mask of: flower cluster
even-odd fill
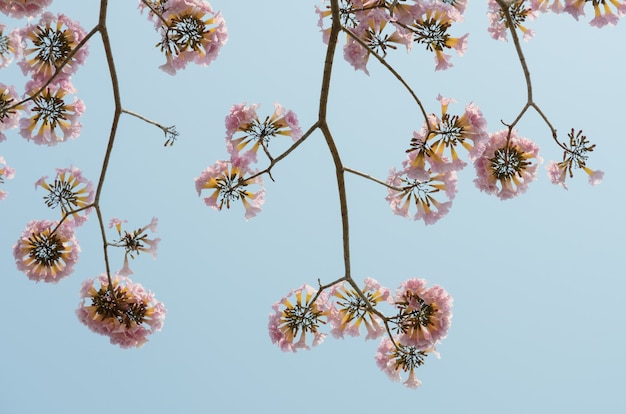
[[[564,149],[562,162],[551,161],[547,167],[548,173],[552,183],[560,185],[567,190],[565,182],[567,176],[573,177],[573,169],[578,168],[582,168],[589,176],[589,184],[596,185],[602,181],[604,173],[599,170],[593,171],[585,165],[588,158],[588,153],[594,151],[595,144],[590,145],[585,135],[582,135],[582,131],[575,132],[573,128],[568,135],[569,139],[569,144],[565,143],[561,143],[562,148]]]
[[[209,2],[198,0],[152,0],[145,2],[140,0],[139,6],[142,11],[147,8],[149,9],[148,16],[161,36],[161,40],[157,45],[165,55],[166,63],[159,68],[172,76],[179,70],[184,69],[189,61],[204,66],[215,60],[222,46],[226,43],[228,36],[225,22],[220,12],[214,12]]]
[[[506,13],[497,0],[489,0],[488,5],[489,9],[488,14],[490,22],[488,30],[492,37],[497,40],[506,40],[508,31],[511,25],[522,32],[525,41],[534,36],[534,31],[525,26],[526,20],[532,20],[538,17],[539,13],[545,13],[552,12],[558,14],[564,12],[568,13],[576,19],[585,15],[584,7],[590,4],[594,12],[594,17],[589,21],[590,25],[600,28],[607,25],[615,25],[626,12],[626,2],[619,0],[562,0],[520,0],[509,2],[499,2],[507,5]]]
[[[122,236],[122,223],[127,221],[116,218],[111,219],[109,223],[109,228],[115,227],[120,239],[108,244],[115,247],[123,247],[125,251],[123,266],[119,273],[120,275],[125,276],[133,273],[129,266],[128,258],[133,259],[142,252],[151,254],[153,258],[156,258],[158,245],[161,238],[150,239],[146,233],[148,229],[152,232],[157,232],[158,219],[154,217],[149,224],[131,232],[124,231]]]
[[[8,36],[5,32],[6,26],[0,24],[0,68],[8,65],[15,56],[22,71],[29,79],[25,87],[24,99],[20,101],[13,87],[0,84],[0,141],[5,138],[1,131],[16,127],[19,119],[20,135],[39,145],[55,145],[68,139],[74,139],[79,135],[82,127],[79,120],[85,109],[83,102],[75,96],[76,90],[71,82],[71,76],[86,60],[88,53],[87,45],[85,41],[86,33],[80,24],[63,15],[44,12],[38,22],[13,30]],[[5,1],[0,10],[14,17],[34,17],[40,14],[50,1],[22,1]]]
[[[231,160],[220,160],[202,172],[194,181],[199,197],[204,189],[211,191],[210,196],[204,198],[205,204],[220,211],[223,207],[230,208],[231,203],[241,199],[246,212],[244,218],[249,219],[253,217],[259,212],[264,201],[265,192],[261,175],[258,171],[251,168],[252,164],[259,162],[257,154],[260,148],[271,163],[275,159],[270,152],[269,146],[271,141],[279,136],[289,136],[295,143],[303,137],[296,114],[276,102],[273,113],[261,120],[256,111],[258,104],[247,105],[242,103],[233,106],[225,119],[226,133],[226,148]],[[249,191],[248,186],[255,184],[261,186],[260,190],[253,192]]]
[[[394,296],[374,279],[366,278],[363,289],[356,289],[351,283],[343,282],[334,283],[327,291],[324,287],[318,290],[306,285],[291,292],[273,305],[269,318],[268,328],[270,339],[284,352],[295,352],[299,349],[310,349],[306,334],[313,335],[312,346],[320,344],[327,335],[320,330],[327,322],[332,327],[331,334],[336,338],[343,338],[345,334],[359,337],[361,326],[365,326],[367,332],[366,339],[375,339],[387,334],[381,341],[375,358],[378,367],[393,380],[400,380],[403,372],[409,375],[404,384],[413,389],[420,385],[414,370],[422,365],[426,356],[431,353],[438,355],[435,348],[446,336],[451,323],[453,299],[441,286],[428,287],[424,279],[411,279],[402,283]],[[385,301],[394,307],[396,315],[385,317],[377,306]]]
[[[124,348],[141,347],[148,341],[147,336],[162,329],[166,311],[164,304],[156,300],[152,292],[145,290],[140,284],[134,283],[127,277],[116,274],[110,283],[105,273],[95,279],[87,279],[82,285],[80,292],[81,301],[76,312],[77,318],[92,331],[109,337],[111,343]]]
[[[95,194],[93,184],[84,177],[78,168],[72,166],[69,168],[61,169],[57,169],[57,174],[53,182],[46,182],[47,176],[40,178],[34,185],[43,188],[49,193],[43,197],[46,205],[51,208],[60,207],[63,219],[67,214],[75,227],[82,225],[87,219],[87,215],[91,210],[89,207],[93,202]]]
[[[14,169],[13,169],[7,165],[5,160],[1,155],[0,157],[0,184],[4,183],[5,178],[6,179],[10,179],[14,178],[15,173]],[[5,199],[7,194],[4,191],[0,190],[0,200],[1,200]]]
[[[450,62],[450,55],[446,54],[445,50],[454,49],[460,55],[464,54],[467,46],[468,33],[460,37],[452,37],[450,30],[453,24],[462,21],[465,8],[465,1],[444,2],[435,0],[431,1],[391,2],[372,0],[341,0],[340,15],[342,28],[348,35],[343,57],[357,70],[368,72],[366,67],[370,54],[375,53],[381,57],[385,56],[389,50],[397,49],[398,45],[404,45],[408,52],[414,44],[420,44],[435,55],[436,70],[442,70],[454,66]],[[319,18],[318,26],[322,29],[324,42],[328,42],[330,28],[326,28],[324,19],[330,16],[330,5],[323,9],[316,7]]]

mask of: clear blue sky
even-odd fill
[[[157,69],[164,59],[154,46],[160,39],[134,1],[110,3],[109,22],[124,107],[167,125],[176,124],[182,136],[172,148],[164,148],[161,131],[132,117],[122,117],[100,205],[105,218],[120,217],[138,228],[159,217],[159,259],[143,256],[134,262],[132,278],[154,292],[169,310],[164,327],[142,349],[122,350],[82,326],[74,315],[81,282],[105,271],[95,216],[76,233],[83,249],[73,275],[56,285],[36,284],[16,270],[11,249],[28,221],[52,217],[32,183],[74,163],[97,182],[112,115],[112,97],[99,38],[91,42],[89,60],[72,79],[87,107],[80,138],[48,149],[23,141],[14,129],[0,146],[0,153],[16,171],[16,178],[3,184],[9,198],[0,203],[0,311],[4,320],[0,346],[0,414],[16,414],[133,411],[160,413],[368,412],[519,413],[620,413],[626,410],[622,396],[626,373],[623,293],[626,283],[621,257],[624,249],[623,181],[626,171],[618,147],[623,141],[624,85],[626,22],[599,30],[565,15],[548,15],[528,24],[537,32],[535,38],[523,45],[533,79],[535,99],[558,130],[582,129],[597,146],[588,165],[605,171],[604,183],[592,188],[580,170],[567,191],[549,183],[544,166],[526,194],[504,202],[475,189],[471,166],[459,174],[458,193],[450,213],[433,227],[394,216],[385,200],[386,189],[357,177],[347,177],[354,276],[358,281],[371,276],[394,291],[401,281],[418,276],[445,287],[454,297],[454,316],[448,337],[440,346],[441,360],[431,359],[417,373],[423,384],[417,391],[389,381],[373,362],[378,341],[330,339],[311,351],[285,354],[271,344],[266,330],[271,304],[302,283],[328,282],[342,276],[341,228],[333,165],[320,133],[314,135],[272,171],[276,182],[266,179],[266,202],[260,215],[246,223],[241,207],[221,212],[207,208],[195,192],[193,178],[218,159],[226,158],[224,118],[234,103],[261,103],[259,114],[270,114],[276,101],[297,113],[304,131],[316,120],[324,51],[313,2],[212,1],[213,8],[223,11],[231,38],[211,67],[190,66],[173,78]],[[470,33],[468,51],[450,70],[435,73],[432,55],[417,47],[409,54],[399,50],[389,58],[432,112],[439,112],[438,94],[458,99],[449,111],[458,113],[470,100],[480,106],[493,132],[515,117],[525,101],[525,85],[512,43],[496,42],[487,35],[486,4],[473,0],[455,34]],[[407,140],[424,120],[399,83],[372,59],[369,77],[351,69],[338,49],[329,106],[329,124],[346,165],[384,179],[392,166],[400,167]],[[538,142],[544,162],[562,156],[539,117],[531,112],[519,125],[520,134]],[[96,23],[98,2],[53,1],[52,11],[63,11],[89,30]],[[21,85],[21,73],[16,66],[0,71],[0,82]]]

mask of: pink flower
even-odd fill
[[[594,18],[590,21],[590,25],[600,28],[606,25],[615,25],[619,21],[619,17],[626,13],[626,2],[618,0],[612,0],[608,1],[602,0],[565,0],[565,4],[563,10],[573,16],[577,21],[580,15],[585,15],[584,9],[585,5],[591,3],[594,9]],[[615,9],[617,16],[611,9],[611,4]]]
[[[510,4],[509,8],[509,12],[516,28],[520,29],[523,34],[523,39],[527,41],[534,36],[534,32],[521,24],[527,19],[535,19],[537,16],[537,11],[526,4],[526,0],[518,0]],[[507,34],[509,30],[505,15],[498,4],[495,0],[488,0],[489,10],[487,14],[490,21],[488,31],[494,39],[507,41]]]
[[[62,14],[55,15],[49,12],[45,12],[37,24],[26,26],[18,31],[22,42],[23,51],[23,59],[18,64],[25,75],[30,74],[33,80],[41,83],[48,80],[62,64],[72,51],[76,49],[81,41],[85,38],[86,33],[82,27]],[[62,67],[61,74],[53,81],[57,83],[69,79],[70,75],[76,72],[78,66],[84,64],[88,54],[88,49],[86,43],[74,54],[67,64]]]
[[[8,86],[0,83],[0,142],[4,141],[6,138],[2,131],[17,127],[19,122],[20,114],[18,111],[24,109],[23,105],[13,107],[19,100],[17,93],[13,86]]]
[[[556,185],[556,184],[560,185],[565,189],[567,189],[565,182],[567,174],[566,175],[567,170],[567,166],[562,164],[563,163],[558,163],[554,161],[550,161],[549,165],[546,167],[548,172],[549,177],[552,183]]]
[[[13,247],[13,253],[18,270],[24,272],[28,278],[37,282],[42,281],[50,283],[55,283],[72,273],[74,265],[77,261],[80,248],[74,234],[74,229],[71,223],[64,222],[60,225],[55,221],[30,221],[21,236]]]
[[[403,164],[404,168],[398,172],[392,167],[387,182],[389,186],[386,199],[395,214],[410,218],[409,210],[412,204],[417,208],[413,220],[424,220],[426,225],[433,224],[448,213],[456,193],[457,176],[455,171],[437,173],[431,168],[426,169],[426,164],[421,165],[418,161],[419,151],[411,151]],[[430,159],[425,159],[430,163]]]
[[[6,179],[13,179],[15,171],[10,167],[7,165],[5,160],[1,155],[0,157],[0,184],[4,183],[5,178]],[[7,193],[1,190],[0,191],[0,200],[4,200],[6,197]]]
[[[327,294],[323,292],[312,301],[317,292],[313,287],[305,284],[301,288],[291,291],[279,301],[272,305],[273,312],[269,316],[268,331],[273,344],[278,345],[282,351],[286,352],[290,351],[295,352],[299,349],[310,349],[306,335],[308,333],[313,335],[312,346],[318,346],[327,335],[319,331],[320,324],[325,324],[331,308]],[[295,294],[295,304],[291,303],[289,298]]]
[[[54,85],[50,85],[32,100],[27,103],[27,109],[35,114],[28,118],[20,119],[20,134],[27,140],[33,140],[34,144],[53,146],[60,142],[64,142],[68,139],[74,139],[79,136],[82,126],[79,120],[85,109],[83,102],[75,97],[72,103],[66,95],[76,93],[73,87],[67,80]],[[34,96],[42,85],[33,81],[26,84],[27,95]]]
[[[476,169],[477,177],[474,181],[475,185],[482,191],[493,194],[502,200],[512,198],[526,191],[529,184],[535,179],[537,167],[543,160],[538,155],[539,149],[537,145],[526,138],[518,137],[515,130],[510,131],[510,141],[507,142],[509,130],[503,130],[491,134],[483,153],[474,163]]]
[[[214,13],[209,2],[198,0],[169,0],[165,6],[162,18],[153,18],[157,27],[161,32],[162,40],[158,44],[166,57],[166,63],[159,68],[173,76],[177,70],[184,69],[189,61],[204,66],[210,64],[218,55],[221,48],[228,40],[227,28],[220,12]]]
[[[4,68],[10,64],[14,56],[18,56],[21,52],[21,43],[20,39],[19,34],[15,29],[8,35],[4,33],[6,28],[6,26],[0,23],[0,68]]]
[[[147,233],[148,228],[152,233],[157,231],[158,218],[154,217],[149,224],[130,233],[125,230],[122,236],[122,224],[127,221],[116,218],[112,218],[109,223],[108,228],[115,227],[121,239],[108,244],[117,247],[124,247],[125,253],[123,266],[119,273],[121,275],[126,276],[133,273],[129,266],[128,258],[133,259],[142,252],[151,254],[154,259],[156,259],[158,245],[161,239],[159,238],[149,239]]]
[[[249,185],[257,184],[262,187],[263,183],[261,176],[257,176],[253,178],[243,178],[247,175],[251,175],[254,173],[248,169],[246,165],[234,162],[224,161],[217,161],[214,165],[209,167],[194,179],[197,192],[200,197],[202,190],[207,189],[213,192],[209,196],[204,198],[205,204],[217,210],[221,210],[224,206],[229,209],[231,203],[240,199],[245,209],[245,217],[247,221],[252,218],[261,211],[261,206],[264,202],[265,190],[262,188],[255,193],[248,190]]]
[[[99,289],[94,285],[94,279],[87,279],[82,285],[80,292],[81,301],[76,312],[77,318],[92,331],[110,337],[110,342],[123,348],[141,347],[148,341],[147,336],[162,329],[166,311],[163,303],[156,300],[152,292],[145,290],[140,284],[134,283],[128,278],[117,274],[113,275],[112,286],[109,288],[109,280],[105,274],[101,274],[95,281],[100,285]],[[85,303],[88,299],[92,303]]]
[[[343,338],[345,332],[351,336],[359,336],[362,323],[367,331],[366,340],[378,338],[385,333],[384,327],[381,323],[380,318],[369,310],[367,304],[353,287],[346,282],[331,286],[328,296],[335,299],[328,319],[332,327],[331,334],[337,338]],[[373,279],[367,278],[362,292],[371,306],[375,308],[378,303],[382,301],[387,301],[389,294],[389,289],[381,287],[379,283]]]
[[[257,162],[257,153],[260,147],[269,158],[269,145],[273,138],[279,136],[290,136],[294,142],[301,138],[302,134],[296,114],[292,110],[287,110],[276,102],[273,114],[262,121],[258,118],[256,110],[260,105],[254,104],[246,107],[244,103],[232,107],[230,113],[225,119],[226,131],[226,149],[231,156],[231,160],[233,164],[246,166],[251,163]]]
[[[16,19],[29,18],[35,17],[40,14],[43,10],[51,4],[52,0],[0,0],[0,12]]]
[[[393,381],[401,381],[401,373],[408,372],[408,378],[404,381],[404,385],[413,389],[417,388],[421,385],[421,381],[416,376],[415,370],[425,363],[425,358],[431,353],[435,354],[439,359],[439,355],[435,350],[433,346],[425,349],[418,349],[412,346],[408,346],[400,344],[395,344],[390,338],[386,337],[382,339],[377,351],[375,358],[377,366]]]
[[[453,298],[443,288],[437,285],[430,287],[426,287],[427,281],[423,279],[414,278],[402,283],[393,298],[393,302],[398,312],[390,321],[397,326],[398,336],[398,342],[403,345],[416,347],[421,350],[433,347],[446,336],[451,323]]]
[[[44,197],[45,204],[51,208],[60,207],[63,218],[70,213],[70,219],[75,227],[82,225],[86,220],[91,208],[84,209],[94,201],[95,194],[95,190],[92,183],[86,179],[78,168],[72,166],[69,168],[61,169],[57,169],[57,174],[53,182],[48,183],[44,182],[47,177],[43,177],[35,183],[36,187],[42,187],[50,193]]]

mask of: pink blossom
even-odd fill
[[[154,217],[149,224],[131,232],[125,230],[122,236],[122,223],[126,223],[126,220],[121,220],[117,218],[112,218],[109,223],[108,228],[115,227],[121,239],[108,244],[117,247],[123,247],[125,251],[123,266],[119,273],[121,275],[126,276],[133,273],[129,266],[129,258],[133,259],[142,252],[150,254],[155,260],[157,256],[157,248],[161,238],[148,238],[147,230],[149,229],[152,233],[157,231],[158,218]]]
[[[29,111],[35,113],[29,118],[20,119],[20,134],[27,140],[32,140],[35,144],[53,146],[68,139],[74,139],[79,136],[82,126],[79,120],[85,109],[83,102],[75,96],[72,102],[68,96],[75,93],[73,86],[67,81],[63,81],[55,84],[48,85],[40,94],[26,104]],[[26,84],[27,95],[34,96],[41,87],[40,83],[31,81]]]
[[[527,41],[534,36],[534,31],[519,23],[529,19],[535,19],[537,16],[537,11],[531,7],[525,7],[525,0],[519,0],[521,1],[512,2],[509,7],[509,12],[512,18],[515,23],[515,27],[522,31],[524,40]],[[501,11],[501,8],[495,0],[489,0],[488,2],[489,10],[487,14],[490,21],[488,31],[494,39],[499,40],[507,41],[507,34],[510,29],[507,27],[506,19]]]
[[[600,184],[602,181],[604,176],[604,172],[599,170],[594,171],[586,167],[584,167],[585,172],[589,175],[589,184],[593,185],[594,186]]]
[[[13,169],[7,165],[5,160],[1,155],[0,157],[0,184],[3,183],[5,179],[13,179],[15,174],[15,173],[14,169]],[[7,193],[1,190],[0,191],[0,200],[4,200],[6,197]]]
[[[346,282],[333,285],[328,292],[329,297],[334,299],[328,321],[332,327],[331,334],[337,338],[343,338],[345,332],[350,336],[360,336],[360,325],[364,325],[367,331],[366,340],[378,338],[385,333],[385,329],[378,316],[369,311],[366,302],[362,299],[354,288]],[[373,279],[367,278],[362,292],[369,302],[370,305],[375,308],[378,303],[382,301],[387,301],[390,293],[389,289],[381,287],[379,283]]]
[[[70,168],[57,169],[57,174],[53,182],[48,183],[45,181],[48,177],[42,177],[35,183],[35,187],[42,187],[50,193],[43,198],[47,206],[51,208],[60,207],[61,211],[63,217],[71,213],[69,219],[73,222],[74,228],[82,225],[87,219],[87,215],[91,212],[91,208],[84,208],[93,203],[95,195],[95,190],[93,184],[83,176],[81,170],[72,165]],[[81,211],[75,211],[81,209]]]
[[[73,21],[62,14],[55,15],[49,12],[45,12],[37,24],[27,26],[19,30],[23,51],[23,58],[18,64],[25,75],[30,74],[33,80],[41,83],[47,81],[63,63],[72,51],[76,49],[81,41],[85,38],[86,33],[79,23]],[[88,53],[88,49],[85,43],[61,69],[61,74],[55,79],[55,83],[70,79],[70,75],[76,72],[79,66],[85,63]]]
[[[92,331],[109,337],[111,343],[124,348],[141,347],[148,341],[147,336],[162,329],[166,311],[162,302],[157,301],[152,292],[145,290],[140,284],[134,283],[127,277],[117,274],[113,275],[112,282],[112,288],[109,288],[109,280],[105,274],[101,274],[97,279],[87,279],[82,285],[80,291],[81,300],[76,311],[77,318]],[[99,288],[95,287],[95,283],[100,284]],[[90,304],[85,300],[91,300]]]
[[[208,2],[199,0],[170,0],[166,5],[165,10],[162,16],[163,20],[154,18],[155,23],[161,32],[162,38],[158,45],[165,54],[167,62],[159,68],[171,75],[175,75],[177,70],[184,69],[189,61],[205,67],[216,59],[222,46],[226,43],[228,36],[226,25],[220,12],[215,13]]]
[[[566,177],[566,167],[561,164],[554,161],[550,161],[549,165],[547,167],[548,174],[552,184],[556,184],[561,185],[564,189],[568,189],[565,183]]]
[[[263,183],[261,176],[257,176],[253,178],[244,178],[254,174],[247,166],[222,160],[209,167],[194,179],[197,192],[200,197],[202,190],[207,189],[212,192],[209,196],[204,198],[205,205],[221,211],[224,206],[228,209],[232,203],[240,199],[245,209],[245,217],[247,221],[252,218],[261,211],[261,206],[264,202],[265,191],[262,187]],[[255,184],[261,186],[260,190],[256,192],[249,191],[248,186]]]
[[[543,160],[538,154],[539,148],[535,143],[525,138],[519,137],[514,129],[510,133],[510,142],[507,143],[508,130],[503,130],[490,134],[489,140],[482,154],[474,163],[477,177],[474,181],[475,185],[482,191],[493,194],[502,200],[512,198],[526,191],[529,184],[535,179],[538,166]]]
[[[278,345],[283,352],[295,352],[299,349],[310,349],[307,340],[307,333],[313,335],[312,347],[319,345],[327,335],[319,331],[320,324],[325,324],[331,309],[327,293],[323,292],[312,302],[317,290],[310,286],[305,284],[301,288],[291,291],[279,301],[272,305],[273,312],[269,316],[268,330],[270,338],[274,344]],[[295,295],[295,303],[291,304],[290,297]]]
[[[60,225],[55,221],[30,221],[21,236],[13,247],[13,253],[18,270],[24,272],[28,278],[37,282],[42,281],[49,283],[55,283],[72,273],[74,265],[77,261],[80,248],[74,234],[74,229],[70,222],[64,222]]]
[[[402,344],[420,349],[425,349],[432,347],[445,338],[451,323],[453,298],[443,288],[437,285],[426,287],[427,281],[423,279],[414,278],[401,283],[392,300],[398,311],[397,316],[391,318],[392,322],[396,324],[400,333],[397,340]]]
[[[4,141],[6,137],[2,131],[14,128],[18,126],[20,115],[19,111],[24,109],[24,106],[22,105],[8,109],[20,101],[18,95],[13,86],[8,86],[0,83],[0,142]]]
[[[344,59],[353,66],[355,70],[362,70],[365,74],[370,75],[366,67],[369,58],[370,52],[355,40],[350,37],[345,45],[343,49]]]
[[[47,7],[51,4],[52,0],[0,0],[0,12],[13,18],[18,19],[35,17],[40,14]]]
[[[408,373],[408,378],[402,383],[407,387],[413,389],[417,388],[421,385],[421,381],[417,378],[415,370],[425,363],[425,358],[431,353],[435,355],[439,358],[439,355],[433,347],[422,349],[418,349],[412,346],[408,346],[400,344],[396,346],[392,340],[388,337],[384,337],[381,341],[376,353],[375,358],[377,366],[387,375],[390,380],[397,382],[402,380],[401,373]]]
[[[19,34],[17,30],[13,30],[9,35],[5,34],[6,25],[0,23],[0,68],[3,68],[7,66],[12,62],[13,56],[19,56],[21,53],[21,42]]]

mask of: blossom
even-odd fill
[[[85,109],[83,102],[75,96],[72,102],[68,95],[75,94],[75,89],[67,80],[53,85],[48,85],[40,94],[36,95],[41,86],[39,83],[30,81],[26,86],[28,95],[36,97],[27,103],[27,109],[35,114],[28,118],[20,119],[20,133],[26,140],[33,140],[34,144],[52,146],[70,139],[74,139],[79,136],[82,126],[79,120]]]
[[[153,293],[144,289],[140,284],[132,282],[129,278],[118,274],[113,275],[111,287],[106,274],[102,274],[94,280],[90,278],[84,281],[80,290],[81,301],[76,312],[77,318],[92,331],[109,337],[111,343],[124,348],[141,347],[148,341],[147,336],[162,329],[166,311],[163,303],[156,300]],[[95,286],[99,283],[99,288]]]
[[[209,167],[194,179],[197,192],[199,196],[204,188],[212,191],[209,197],[204,198],[205,204],[217,210],[222,210],[223,207],[230,208],[231,203],[240,199],[245,209],[245,217],[247,221],[253,217],[259,212],[264,201],[265,189],[261,189],[255,193],[248,190],[248,186],[254,184],[263,185],[262,177],[258,176],[251,178],[244,178],[245,175],[252,173],[245,164],[241,165],[228,161],[221,160]]]
[[[365,326],[367,333],[366,339],[374,339],[379,337],[385,333],[384,327],[381,326],[379,317],[371,312],[367,304],[353,287],[346,282],[333,285],[330,289],[328,295],[334,299],[332,309],[328,319],[332,327],[331,334],[337,338],[343,338],[345,332],[351,336],[359,336],[361,324]],[[361,291],[373,309],[380,301],[387,301],[389,294],[389,289],[381,287],[379,283],[373,279],[366,278],[364,287]]]
[[[600,28],[606,25],[615,25],[619,21],[619,17],[626,13],[626,2],[618,0],[564,0],[565,4],[563,10],[573,16],[577,20],[580,15],[585,15],[584,6],[591,3],[594,10],[594,18],[590,21],[590,25]],[[615,8],[616,14],[611,9],[611,5]]]
[[[561,2],[561,0],[530,0],[531,6],[530,6],[532,10],[536,10],[545,13],[549,10],[555,13],[560,13],[564,10],[564,6]],[[548,4],[553,1],[552,5]]]
[[[395,329],[398,333],[398,342],[404,345],[415,347],[420,350],[432,347],[445,338],[451,323],[453,298],[443,288],[437,285],[427,287],[427,280],[414,278],[401,283],[392,300],[398,312],[396,316],[390,318],[391,322],[396,325]]]
[[[53,182],[46,183],[47,176],[40,178],[35,184],[36,187],[42,187],[50,193],[44,197],[45,204],[51,208],[60,207],[63,217],[71,213],[71,219],[75,226],[80,226],[86,221],[87,215],[91,209],[83,209],[94,201],[95,194],[95,190],[92,183],[84,177],[78,168],[72,166],[69,168],[57,169],[57,174]],[[82,210],[82,216],[77,210]]]
[[[515,130],[503,130],[490,134],[490,140],[486,145],[482,155],[474,163],[477,177],[474,181],[475,185],[482,191],[493,194],[502,200],[512,198],[526,191],[529,184],[535,179],[537,167],[543,160],[538,154],[539,150],[538,146],[527,138],[518,137]]]
[[[397,172],[395,168],[391,169],[387,182],[388,186],[388,194],[386,198],[395,214],[410,218],[409,210],[412,203],[417,208],[413,218],[415,220],[424,220],[426,225],[433,224],[448,213],[456,193],[457,176],[455,171],[437,172],[423,164],[416,161],[420,151],[411,151],[403,164],[404,168]],[[437,198],[446,197],[443,199]]]
[[[157,45],[166,56],[166,63],[159,68],[173,76],[177,70],[184,69],[189,61],[205,66],[212,62],[217,56],[222,46],[226,43],[228,36],[225,22],[220,12],[215,13],[208,2],[199,0],[170,0],[161,6],[164,11],[161,18],[154,18],[156,27],[161,31],[162,39]]]
[[[416,376],[415,370],[425,363],[425,358],[431,353],[435,354],[439,359],[439,355],[432,346],[425,349],[419,349],[413,346],[409,346],[400,344],[395,344],[390,338],[386,337],[382,339],[377,351],[375,358],[377,366],[393,381],[401,381],[401,372],[408,372],[408,378],[402,383],[409,388],[415,389],[421,385],[421,381]]]
[[[255,110],[260,106],[256,103],[246,107],[245,103],[234,105],[225,120],[226,130],[226,147],[233,161],[240,159],[247,163],[257,162],[257,153],[260,147],[269,157],[269,146],[271,139],[279,135],[291,137],[294,142],[301,138],[302,134],[296,114],[290,110],[286,110],[281,104],[274,103],[274,112],[261,121]],[[243,152],[248,146],[248,150]]]
[[[282,351],[286,352],[290,351],[295,352],[299,349],[311,349],[307,343],[307,332],[313,335],[312,347],[319,345],[327,335],[319,331],[320,325],[326,323],[326,319],[330,313],[330,305],[327,294],[323,291],[319,296],[314,288],[305,284],[301,288],[291,291],[279,301],[272,305],[273,313],[270,313],[268,327],[270,337],[273,343],[279,346]],[[292,303],[289,299],[294,294],[296,303]],[[300,337],[294,343],[299,333]]]
[[[25,109],[23,105],[13,106],[19,101],[17,93],[13,86],[8,86],[0,83],[0,143],[7,138],[1,131],[14,128],[19,124],[20,113],[17,111]]]
[[[157,232],[158,219],[154,216],[150,223],[130,233],[125,230],[122,236],[122,223],[127,221],[116,218],[112,218],[109,223],[108,228],[115,227],[121,239],[108,244],[117,247],[124,247],[125,253],[123,266],[119,273],[121,275],[126,276],[133,273],[129,266],[128,258],[133,259],[142,252],[151,254],[153,258],[156,258],[158,245],[161,239],[159,238],[150,239],[146,233],[148,229],[152,232]]]
[[[4,183],[5,178],[6,179],[13,179],[14,177],[15,172],[12,168],[7,165],[5,160],[1,155],[0,157],[0,184]],[[4,200],[6,197],[7,193],[1,190],[0,191],[0,200]]]
[[[85,37],[86,33],[79,23],[73,21],[62,14],[55,15],[49,12],[45,12],[37,24],[26,26],[18,31],[22,42],[23,52],[23,58],[18,64],[25,75],[30,74],[33,80],[45,82],[59,69],[61,73],[54,81],[58,82],[68,79],[86,60],[88,53],[87,45],[83,44],[74,54],[64,66],[63,63],[78,46]]]
[[[514,27],[518,28],[522,31],[524,40],[528,40],[534,36],[534,32],[523,25],[527,18],[532,19],[536,18],[537,14],[536,10],[526,5],[526,0],[519,0],[511,3],[508,10]],[[507,41],[507,33],[509,26],[505,14],[495,0],[488,0],[489,11],[488,15],[490,22],[488,31],[494,39]]]
[[[9,35],[5,34],[6,25],[0,23],[0,68],[3,68],[10,64],[14,56],[18,55],[21,51],[20,39],[19,34],[17,30],[13,30]]]
[[[33,220],[27,224],[26,228],[17,242],[13,247],[13,253],[18,270],[24,272],[28,278],[37,282],[42,281],[50,283],[55,283],[72,273],[74,265],[77,261],[80,248],[74,234],[74,229],[71,223],[66,221],[59,225],[59,222],[46,220],[38,221]]]
[[[47,7],[51,4],[52,0],[0,0],[0,12],[16,19],[29,18],[37,16]]]
[[[572,128],[568,135],[569,139],[569,143],[563,142],[559,145],[564,149],[562,162],[551,161],[547,168],[550,179],[553,184],[559,184],[566,189],[565,180],[567,176],[573,177],[573,169],[582,168],[589,176],[589,184],[596,185],[601,182],[604,174],[602,171],[594,171],[587,167],[586,164],[590,152],[594,150],[596,144],[590,144],[586,136],[582,134],[581,129],[577,132]]]
[[[458,55],[463,55],[467,47],[467,34],[457,38],[451,36],[448,31],[454,22],[462,21],[462,16],[459,10],[444,3],[435,2],[426,4],[418,4],[411,9],[411,13],[415,19],[413,23],[406,25],[407,30],[411,31],[413,35],[413,41],[417,43],[426,45],[427,50],[435,53],[436,70],[444,70],[454,65],[449,62],[451,56],[444,53],[444,49],[455,49]]]
[[[467,164],[458,156],[457,147],[463,147],[468,151],[470,160],[475,160],[482,151],[485,143],[488,139],[488,134],[486,130],[486,122],[479,108],[472,103],[466,105],[465,111],[461,116],[448,114],[448,105],[456,100],[443,97],[440,94],[437,99],[441,102],[441,118],[434,114],[428,115],[428,121],[422,128],[421,132],[415,132],[414,137],[411,141],[411,147],[407,152],[418,151],[413,160],[413,167],[424,168],[425,159],[427,156],[433,172],[457,171],[463,168]]]

